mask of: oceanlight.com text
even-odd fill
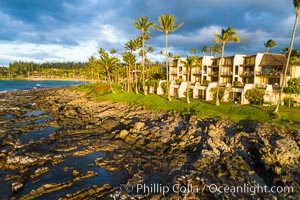
[[[293,193],[294,191],[293,187],[291,186],[273,186],[269,187],[265,185],[259,185],[261,184],[254,185],[244,184],[241,186],[223,186],[221,185],[219,186],[215,184],[205,184],[204,187],[204,189],[208,189],[210,193],[232,193],[239,194],[243,193],[253,195],[265,193],[270,193],[274,194],[278,193]]]

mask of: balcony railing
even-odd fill
[[[241,64],[240,66],[245,67],[254,67],[255,65],[255,63],[243,63],[245,64]]]
[[[195,76],[201,76],[202,72],[200,71],[194,71],[193,74]]]
[[[214,64],[210,66],[207,67],[214,68],[218,68],[220,66],[218,65],[214,65]]]
[[[216,76],[218,76],[218,72],[211,72],[207,74],[210,76],[218,77]]]
[[[186,74],[188,72],[184,71],[179,71],[179,74]]]
[[[282,72],[280,71],[277,71],[273,72],[256,72],[256,76],[275,76],[280,77],[280,76]]]
[[[243,77],[253,77],[254,75],[254,71],[246,71],[244,72],[240,72],[240,76]]]
[[[230,71],[226,72],[221,72],[221,76],[232,76],[234,74]]]
[[[172,75],[176,75],[177,73],[177,71],[175,70],[171,70],[170,73]]]

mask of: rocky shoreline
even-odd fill
[[[195,117],[182,117],[165,112],[151,111],[142,106],[134,106],[121,103],[99,102],[73,89],[66,88],[19,91],[0,94],[0,170],[1,198],[10,199],[132,199],[300,199],[300,171],[299,167],[300,149],[300,135],[298,131],[266,124],[250,124],[242,126],[226,120],[205,119],[201,121]],[[288,187],[294,191],[276,192],[251,191],[237,192],[226,192],[221,189],[227,187],[242,186],[253,189],[256,185],[281,188]],[[223,186],[219,191],[212,190],[212,186]]]

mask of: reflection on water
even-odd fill
[[[46,112],[42,111],[31,111],[33,112],[29,112],[23,115],[23,116],[27,117],[25,116],[31,116],[29,117],[42,115]]]
[[[31,140],[36,141],[41,139],[42,138],[46,138],[52,133],[56,130],[57,130],[57,128],[49,126],[45,126],[47,127],[44,127],[44,129],[36,131],[33,131],[27,134],[22,134],[20,137],[20,141],[25,144],[26,144]]]
[[[73,174],[73,170],[77,170],[81,174],[85,174],[89,171],[93,171],[98,173],[98,175],[87,178],[74,183],[71,187],[69,187],[47,194],[43,195],[36,199],[57,199],[64,196],[69,193],[74,193],[79,190],[83,188],[87,188],[96,185],[100,186],[105,184],[109,184],[112,186],[118,186],[127,182],[129,176],[127,170],[123,169],[113,173],[109,172],[104,168],[100,168],[95,165],[95,159],[99,157],[108,158],[111,156],[110,153],[102,152],[94,152],[84,156],[69,156],[64,158],[64,162],[54,166],[50,165],[52,164],[43,165],[49,167],[50,171],[43,175],[39,177],[29,180],[26,184],[25,188],[18,193],[16,197],[19,197],[23,195],[28,194],[31,190],[36,189],[41,186],[45,184],[56,183],[61,183],[69,181],[75,178]],[[36,168],[31,168],[32,174]]]

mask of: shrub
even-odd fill
[[[203,80],[202,85],[207,86],[209,85],[210,81],[208,80]]]
[[[180,78],[176,80],[176,84],[179,85],[183,82],[185,81],[181,78]]]
[[[162,84],[161,82],[161,87],[164,93],[166,94],[167,90],[167,82],[163,82]]]
[[[148,80],[146,83],[147,86],[150,86],[156,88],[158,87],[158,83],[160,83],[156,80]]]
[[[283,99],[284,105],[286,105],[290,107],[291,103],[295,101],[296,100],[292,97],[286,97]]]
[[[219,100],[222,101],[224,96],[225,90],[225,88],[224,87],[220,87],[219,90]],[[214,100],[216,100],[216,96],[217,88],[215,87],[216,88],[212,88],[211,87],[210,92]]]
[[[233,84],[234,87],[243,87],[243,83],[240,81],[234,81]]]
[[[245,93],[245,98],[252,104],[260,105],[263,104],[264,100],[265,90],[266,89],[255,88],[247,90],[246,95]]]

